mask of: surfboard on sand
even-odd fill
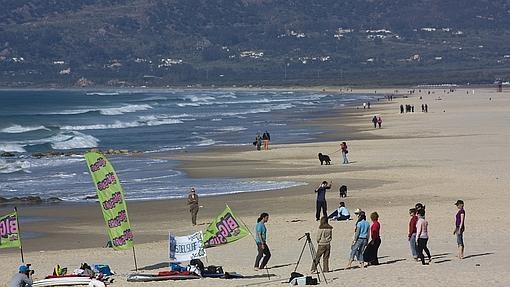
[[[92,279],[88,277],[83,277],[78,276],[74,277],[62,277],[46,279],[35,281],[32,286],[35,287],[40,287],[61,286],[77,286],[102,287],[106,287],[105,283],[95,279]]]
[[[155,281],[176,280],[200,279],[201,277],[199,275],[193,274],[167,274],[169,275],[161,274],[132,274],[128,276],[127,281],[130,282],[146,282]]]

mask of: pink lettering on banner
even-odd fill
[[[216,226],[218,230],[215,236],[208,241],[208,245],[218,245],[227,243],[227,239],[228,237],[237,235],[240,232],[239,229],[240,226],[230,213],[227,213],[224,217],[220,219]]]
[[[106,174],[105,178],[97,183],[97,187],[99,191],[102,191],[107,189],[111,184],[115,184],[117,182],[115,174],[113,172],[109,172],[111,173]]]
[[[99,157],[94,164],[90,165],[90,168],[92,172],[95,172],[101,169],[101,168],[106,166],[106,160],[101,157]]]
[[[112,242],[114,246],[120,246],[125,245],[128,241],[133,239],[135,237],[130,229],[126,229],[121,236],[114,238],[113,238]]]
[[[109,210],[115,208],[115,207],[118,203],[122,202],[122,196],[120,192],[115,192],[110,199],[106,200],[107,201],[102,202],[103,209],[105,210]]]
[[[17,224],[15,216],[10,216],[1,221],[0,222],[0,237],[7,237],[12,234],[16,234],[18,232],[17,228]]]
[[[110,228],[114,228],[119,226],[123,224],[122,223],[127,221],[127,214],[125,210],[121,210],[115,218],[108,220],[108,227]]]

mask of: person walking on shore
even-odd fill
[[[404,112],[404,107],[401,103],[400,108],[400,113],[403,114]]]
[[[187,204],[189,205],[191,214],[192,221],[192,225],[195,226],[196,224],[197,215],[199,210],[198,195],[197,195],[194,187],[192,187],[190,191],[190,193],[188,197]]]
[[[372,117],[372,122],[374,126],[375,129],[377,127],[377,123],[378,121],[377,116],[374,115],[373,119]]]
[[[264,147],[264,150],[269,150],[270,135],[268,131],[266,130],[263,134],[262,138]]]
[[[327,181],[323,181],[314,192],[317,193],[316,208],[316,220],[319,221],[321,217],[320,213],[322,209],[322,214],[327,217],[327,210],[326,193],[328,189],[331,189],[331,186],[332,182],[328,183]]]
[[[329,261],[331,246],[330,248],[330,243],[332,239],[332,231],[333,227],[328,223],[328,218],[324,216],[320,220],[319,230],[316,237],[318,245],[317,251],[311,267],[311,273],[316,273],[318,269],[316,269],[321,257],[323,258],[323,272],[329,272]]]
[[[254,269],[257,270],[265,268],[268,262],[271,257],[271,253],[267,244],[267,230],[265,224],[269,219],[269,214],[264,212],[260,214],[259,218],[257,220],[255,231],[256,232],[255,239],[257,245],[257,249],[258,253],[256,257]]]
[[[377,212],[373,212],[370,216],[372,223],[370,227],[370,236],[371,240],[368,244],[363,254],[363,261],[367,263],[367,265],[379,265],[378,256],[378,250],[380,246],[381,242],[380,233],[380,224],[378,220],[379,216]]]
[[[351,251],[349,261],[347,266],[348,270],[350,268],[355,258],[357,259],[362,269],[364,267],[363,258],[363,253],[367,244],[369,235],[370,224],[366,220],[366,216],[364,212],[360,212],[358,223],[356,225],[356,229],[355,233],[351,247]]]
[[[342,142],[340,148],[341,146],[341,150],[343,159],[343,164],[348,164],[349,162],[347,155],[348,153],[348,148],[346,142],[344,142],[346,141]]]
[[[417,213],[416,208],[410,208],[409,211],[410,219],[408,229],[408,239],[412,256],[413,256],[414,260],[418,261],[418,256],[416,248],[416,230],[418,218],[416,214]]]
[[[456,237],[457,239],[458,253],[457,257],[460,259],[464,259],[464,239],[463,237],[465,226],[464,227],[465,221],[465,215],[464,204],[463,200],[456,200],[458,201],[454,204],[458,207],[458,211],[455,217],[455,229],[453,233]]]
[[[418,255],[421,260],[422,265],[428,265],[431,260],[431,255],[427,245],[429,237],[428,230],[428,222],[425,218],[425,209],[421,209],[417,211],[418,215],[417,228],[416,236],[417,250]],[[428,262],[425,262],[423,251],[427,254],[428,258]]]
[[[378,127],[381,128],[382,123],[382,119],[381,116],[378,116],[377,121]]]

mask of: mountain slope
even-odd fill
[[[228,84],[233,83],[291,83],[304,82],[348,84],[388,83],[434,83],[448,81],[490,82],[498,78],[505,79],[510,71],[510,1],[398,0],[312,0],[308,1],[244,0],[215,1],[197,0],[52,0],[2,0],[0,4],[4,9],[0,10],[0,86],[26,86],[54,84],[64,86],[75,85],[78,79],[84,77],[99,85],[158,85],[204,83]]]

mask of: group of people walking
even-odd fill
[[[257,147],[255,148],[260,151],[262,149],[262,145],[264,150],[269,150],[270,136],[269,132],[267,131],[265,131],[262,135],[261,137],[260,132],[257,132],[253,145]]]
[[[382,122],[383,122],[381,117],[380,115],[378,116],[374,115],[373,119],[372,117],[372,122],[374,126],[374,128],[377,128],[377,125],[380,129],[382,126]]]

